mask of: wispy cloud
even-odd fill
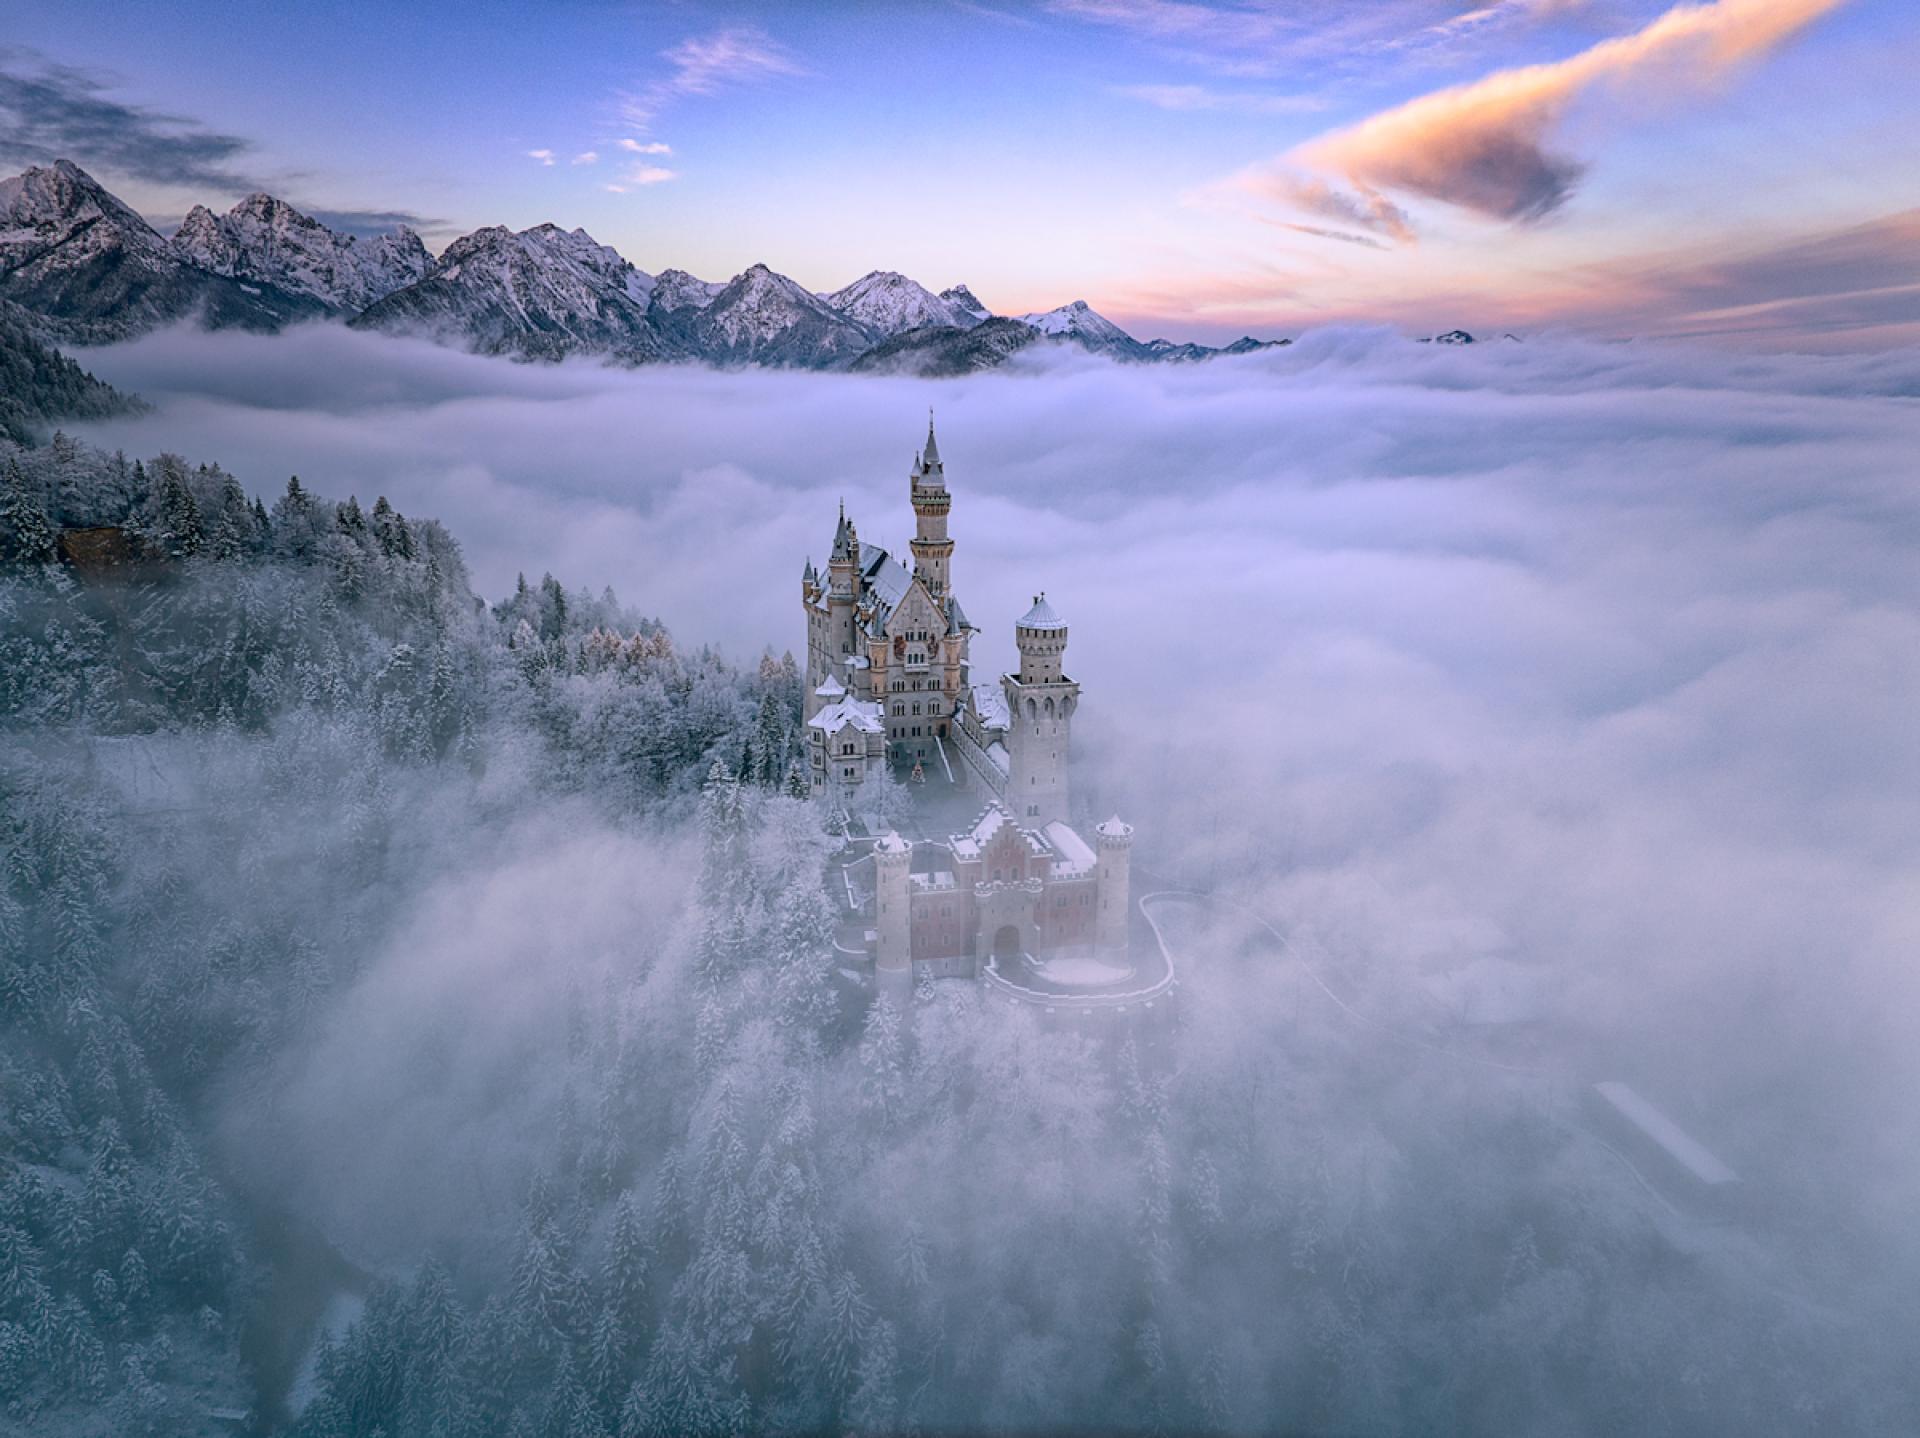
[[[1279,165],[1256,166],[1229,179],[1228,188],[1316,217],[1404,244],[1413,243],[1416,234],[1406,211],[1363,182],[1355,182],[1353,191],[1338,188],[1325,180]],[[1337,233],[1310,226],[1289,225],[1303,233],[1346,239],[1359,238],[1344,231]]]
[[[638,163],[628,169],[615,181],[606,183],[603,188],[612,193],[625,193],[632,189],[666,182],[677,178],[678,172],[654,164]]]
[[[1178,112],[1225,112],[1258,115],[1309,113],[1324,108],[1324,100],[1309,95],[1280,95],[1220,90],[1197,84],[1135,84],[1116,87],[1114,93],[1164,110]]]
[[[661,54],[669,67],[667,75],[622,98],[621,111],[626,120],[638,129],[647,130],[662,110],[680,98],[712,95],[726,89],[807,73],[801,64],[761,28],[750,26],[735,26],[687,39]]]
[[[555,164],[555,155],[551,149],[540,148],[527,151],[527,156],[544,166],[550,167]]]
[[[1303,146],[1293,159],[1368,186],[1417,194],[1497,219],[1524,222],[1546,217],[1564,205],[1586,169],[1582,160],[1551,148],[1554,133],[1573,101],[1602,85],[1644,80],[1656,90],[1679,92],[1701,89],[1741,63],[1767,53],[1845,0],[1718,0],[1711,4],[1675,6],[1637,32],[1600,43],[1565,60],[1498,71],[1476,82],[1431,93]]]
[[[597,163],[600,157],[596,151],[588,150],[576,154],[570,163],[575,166],[590,165]]]
[[[403,226],[418,231],[436,231],[445,227],[447,221],[402,210],[350,210],[302,207],[309,216],[339,233],[370,237],[388,233]]]
[[[646,155],[668,155],[672,153],[671,145],[660,141],[642,141],[632,138],[623,138],[617,142],[620,148],[631,153]]]
[[[197,120],[110,98],[108,80],[99,74],[47,61],[23,49],[0,47],[0,160],[10,164],[43,164],[64,157],[88,167],[157,184],[204,185],[235,191],[262,187],[259,178],[237,164],[252,147],[246,139],[209,128]]]

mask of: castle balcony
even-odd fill
[[[977,881],[973,886],[975,896],[980,899],[985,899],[996,893],[1004,891],[1018,891],[1037,896],[1043,891],[1043,880],[1037,876],[1019,880]]]

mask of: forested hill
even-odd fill
[[[26,313],[11,303],[0,301],[0,437],[21,444],[31,444],[56,421],[99,418],[141,407],[140,402],[99,381],[69,358],[39,340]]]
[[[292,1333],[261,1329],[277,1264],[257,1235],[279,1223],[267,1167],[239,1165],[215,1141],[227,1095],[268,1086],[279,1057],[310,1041],[425,890],[522,817],[573,804],[629,831],[675,832],[709,770],[743,770],[766,792],[787,782],[799,698],[793,667],[771,660],[743,672],[706,651],[682,652],[656,622],[546,577],[488,607],[472,593],[457,545],[441,526],[375,502],[323,499],[294,479],[269,504],[216,465],[102,454],[60,435],[35,450],[0,444],[0,1400],[0,1434],[225,1432],[211,1412],[254,1406],[281,1415]]]

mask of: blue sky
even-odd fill
[[[1083,297],[1140,332],[1215,339],[1335,320],[1685,332],[1799,347],[1911,341],[1920,174],[1920,106],[1906,77],[1920,51],[1920,20],[1893,0],[1729,0],[1678,8],[1644,0],[1204,4],[1197,0],[1058,0],[1051,4],[247,5],[191,0],[165,6],[66,0],[10,14],[4,68],[127,110],[126,128],[233,141],[217,161],[168,179],[135,145],[101,146],[96,129],[62,137],[63,114],[32,116],[33,145],[9,144],[0,108],[0,155],[11,167],[56,144],[157,219],[262,186],[315,210],[413,213],[436,244],[483,223],[581,225],[649,270],[674,265],[722,280],[759,259],[821,290],[876,267],[901,269],[935,288],[964,279],[995,309],[1020,312]],[[1834,245],[1851,289],[1835,291]]]

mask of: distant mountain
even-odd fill
[[[703,281],[682,270],[672,268],[661,271],[655,278],[655,286],[651,302],[654,309],[670,313],[688,309],[703,309],[726,287],[725,282]]]
[[[879,342],[856,359],[850,367],[854,372],[915,375],[923,377],[950,377],[998,367],[1012,355],[1029,346],[1046,342],[1039,331],[1017,319],[994,317],[969,326],[935,325],[912,329]]]
[[[455,240],[419,281],[386,295],[349,322],[355,327],[392,333],[410,333],[466,343],[480,352],[530,359],[557,359],[580,353],[604,353],[635,361],[671,357],[648,317],[655,280],[579,228],[569,232],[545,223],[517,233],[496,225]]]
[[[841,368],[872,346],[876,334],[790,279],[758,263],[733,279],[703,308],[695,312],[687,334],[698,357],[719,365],[755,364],[782,367]]]
[[[1095,311],[1083,300],[1076,300],[1055,310],[1019,316],[1020,321],[1047,336],[1069,340],[1095,352],[1121,359],[1144,360],[1156,358],[1152,351],[1121,328]]]
[[[939,297],[974,317],[977,322],[991,317],[991,312],[974,295],[966,285],[959,284],[941,292]]]
[[[1474,335],[1462,330],[1456,329],[1438,335],[1421,338],[1419,342],[1447,345],[1468,345],[1476,342]]]
[[[286,203],[263,193],[254,193],[222,217],[195,205],[173,237],[173,245],[187,260],[214,274],[307,296],[335,310],[348,314],[360,312],[388,294],[422,279],[434,263],[419,236],[407,227],[371,239],[339,234]]]
[[[62,342],[93,343],[125,338],[191,315],[207,326],[275,330],[294,320],[326,313],[326,306],[309,296],[214,274],[182,255],[140,217],[78,167],[62,159],[49,167],[35,167],[0,183],[0,297],[36,314],[41,331]]]
[[[968,293],[969,305],[935,294],[898,272],[876,270],[838,291],[821,297],[829,306],[878,335],[889,336],[929,326],[969,328],[986,316]]]
[[[23,445],[33,445],[51,424],[62,420],[102,418],[144,407],[140,403],[90,375],[75,362],[41,341],[36,332],[36,317],[8,303],[0,302],[0,436]]]
[[[671,268],[652,276],[579,229],[485,227],[452,242],[436,261],[410,229],[371,239],[340,234],[281,200],[256,192],[222,215],[196,205],[170,241],[73,164],[63,161],[0,182],[0,300],[19,303],[43,338],[81,344],[123,339],[181,319],[270,331],[304,319],[343,318],[358,329],[423,335],[485,353],[540,360],[595,354],[630,363],[661,361],[954,375],[996,366],[1037,340],[1068,344],[1131,362],[1194,361],[1266,347],[1249,337],[1221,350],[1157,339],[1143,343],[1081,301],[1016,318],[996,318],[965,284],[935,293],[899,272],[877,270],[830,294],[816,294],[760,263],[722,284]]]

